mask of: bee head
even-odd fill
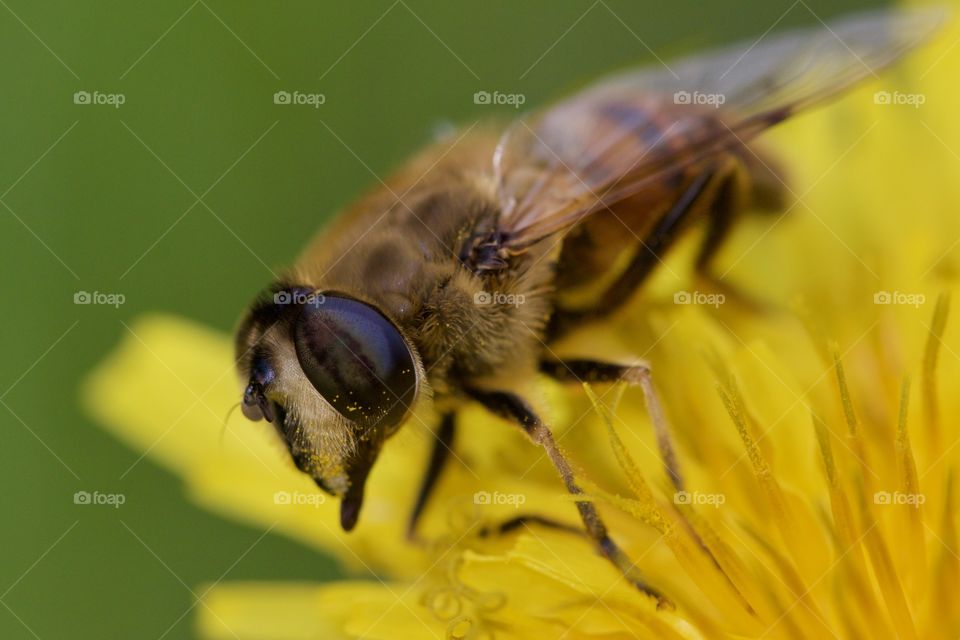
[[[289,287],[274,291],[272,297],[255,304],[237,333],[238,366],[244,386],[242,408],[247,419],[271,421],[287,446],[298,469],[310,475],[321,489],[341,499],[341,524],[348,532],[358,520],[366,478],[385,440],[405,421],[415,404],[424,370],[416,350],[395,324],[375,306],[348,295],[335,292],[320,293],[305,287]]]

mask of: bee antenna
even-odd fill
[[[227,412],[223,419],[219,439],[221,446],[223,442],[223,438],[228,426],[228,422],[230,418],[236,410],[236,409],[240,407],[242,403],[237,401]]]

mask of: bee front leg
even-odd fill
[[[684,482],[675,451],[671,431],[653,382],[650,368],[645,363],[628,365],[580,359],[570,360],[541,360],[539,367],[541,372],[561,382],[580,383],[605,383],[622,381],[633,386],[640,386],[644,394],[647,407],[653,427],[660,455],[671,482],[677,491],[684,491]]]
[[[455,430],[455,420],[453,412],[443,415],[435,439],[427,469],[423,477],[412,512],[409,517],[406,534],[408,540],[414,540],[416,536],[415,532],[417,523],[425,508],[433,489],[452,450]]]
[[[491,391],[467,388],[468,395],[483,405],[494,414],[517,423],[534,442],[543,448],[562,478],[569,493],[573,495],[583,495],[583,490],[576,482],[572,468],[557,444],[551,432],[526,401],[511,392],[501,391]],[[630,582],[645,593],[657,599],[659,608],[672,608],[672,603],[656,590],[647,585],[622,549],[610,538],[606,527],[593,503],[585,500],[575,502],[587,534],[596,543],[601,554],[616,566]]]

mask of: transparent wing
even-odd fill
[[[516,120],[502,136],[493,159],[502,211],[499,226],[508,245],[518,249],[577,224],[583,218],[636,193],[657,180],[674,174],[685,166],[744,143],[763,130],[805,108],[821,103],[861,80],[873,76],[932,35],[947,15],[941,8],[883,10],[853,15],[828,24],[776,34],[681,60],[615,75],[545,110]]]

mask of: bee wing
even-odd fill
[[[740,146],[763,130],[805,108],[820,103],[887,66],[930,36],[946,17],[942,8],[884,10],[859,14],[816,27],[796,30],[733,45],[666,65],[657,65],[616,75],[538,113],[517,120],[505,131],[494,154],[493,165],[501,208],[498,226],[508,247],[519,249],[577,224],[581,219],[628,197],[687,166],[719,152]]]

